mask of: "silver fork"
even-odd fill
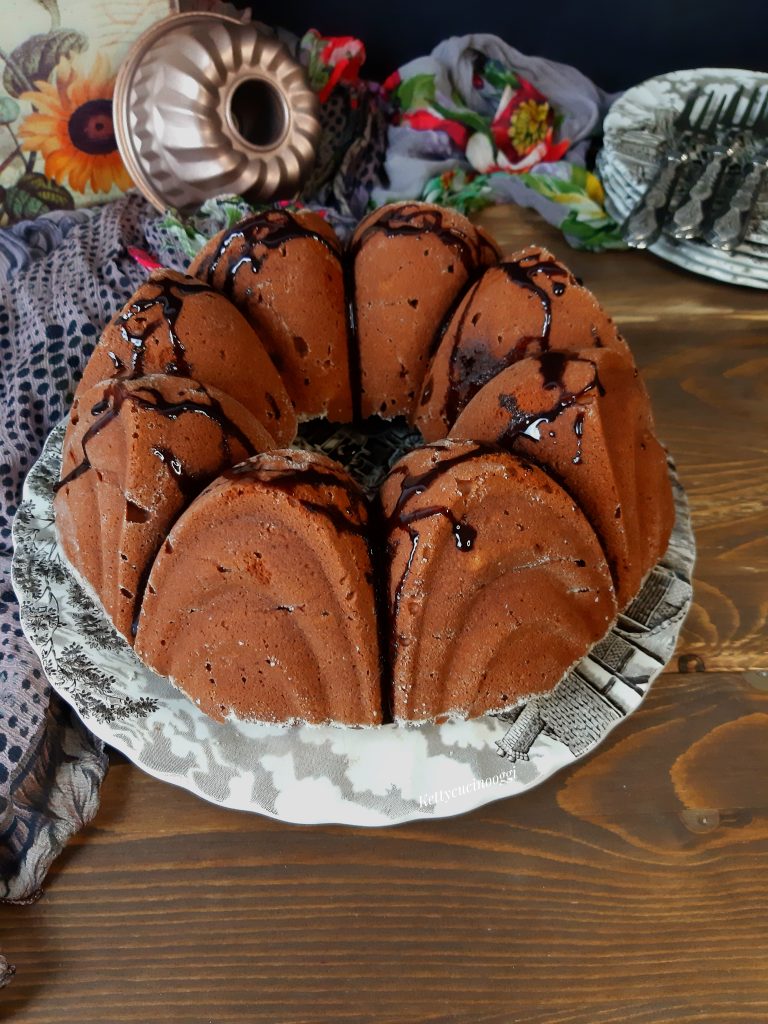
[[[729,207],[714,223],[705,236],[705,240],[715,247],[728,251],[737,248],[745,238],[751,218],[757,204],[768,169],[768,89],[765,97],[753,124],[749,130],[750,142],[747,146],[747,173],[730,198]]]
[[[761,87],[757,87],[752,91],[740,116],[736,118],[736,112],[744,90],[741,86],[735,92],[719,119],[718,136],[714,144],[706,149],[704,155],[709,160],[690,190],[688,200],[675,210],[670,227],[672,236],[678,239],[692,239],[699,233],[705,220],[707,207],[715,196],[724,172],[731,161],[745,142],[744,129],[748,124],[754,108],[760,97]]]
[[[713,90],[705,94],[700,88],[690,93],[683,108],[673,122],[673,131],[679,134],[672,145],[668,145],[662,150],[660,167],[636,205],[622,225],[622,234],[629,245],[638,248],[645,248],[659,237],[680,170],[690,157],[691,152],[696,144],[707,139],[713,119],[708,117],[714,97]],[[695,117],[691,116],[698,100],[704,98]],[[723,102],[715,112],[715,121],[722,109]]]

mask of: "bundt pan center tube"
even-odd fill
[[[533,695],[548,693],[613,627],[667,548],[675,515],[665,453],[655,437],[649,399],[626,343],[591,293],[550,253],[535,246],[503,258],[494,243],[458,213],[410,201],[379,209],[362,221],[346,249],[326,222],[312,211],[266,210],[212,239],[184,274],[156,271],[107,327],[85,371],[68,423],[55,506],[59,545],[73,568],[98,596],[110,619],[149,667],[166,677],[213,719],[371,727],[388,722],[419,724],[508,712]],[[337,419],[356,422],[360,435],[399,431],[400,446],[380,445],[381,464],[357,467],[348,449],[342,466],[332,445],[319,453],[310,442]]]

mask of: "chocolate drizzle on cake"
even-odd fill
[[[223,292],[231,299],[237,274],[243,266],[249,266],[253,274],[259,274],[267,254],[258,257],[252,250],[257,246],[262,246],[268,251],[275,250],[298,238],[310,239],[322,245],[337,259],[341,259],[341,253],[337,246],[325,236],[302,223],[299,219],[285,208],[258,213],[240,222],[224,233],[217,249],[203,260],[198,271],[201,278],[211,282],[223,257],[234,243],[239,241],[250,247],[248,252],[243,253],[237,260],[226,268],[226,281]]]
[[[146,352],[146,342],[157,326],[147,318],[146,314],[158,307],[167,327],[173,357],[164,368],[164,372],[171,375],[191,377],[194,373],[186,360],[186,351],[176,332],[176,323],[182,310],[184,298],[187,294],[211,291],[210,287],[201,281],[190,278],[182,282],[157,274],[147,283],[158,291],[156,295],[135,300],[116,320],[122,336],[131,349],[131,362],[128,368],[114,352],[107,353],[121,376],[133,379],[144,375],[144,360]],[[133,329],[133,320],[139,325],[139,331]]]
[[[367,520],[367,504],[363,494],[352,481],[346,480],[341,473],[329,468],[298,462],[283,466],[260,465],[250,461],[228,468],[222,476],[234,481],[250,481],[264,484],[273,490],[281,491],[295,500],[303,507],[328,519],[340,534],[351,534],[368,539]],[[347,504],[346,510],[326,502],[313,500],[296,494],[299,487],[317,487],[321,486],[339,489],[344,493]]]
[[[551,298],[546,290],[536,283],[534,279],[537,275],[541,274],[549,278],[558,277],[570,277],[569,270],[553,261],[538,259],[535,254],[524,255],[517,260],[500,262],[499,266],[510,281],[532,292],[539,300],[544,316],[544,320],[541,334],[537,336],[524,336],[514,345],[517,358],[524,356],[532,343],[539,343],[544,351],[548,349],[552,320],[552,309]],[[561,291],[556,289],[556,281],[552,288],[555,295],[562,295],[566,287],[560,281]]]
[[[392,679],[399,640],[394,624],[398,618],[404,590],[417,552],[420,536],[414,524],[424,519],[442,516],[450,522],[457,549],[464,552],[472,550],[477,536],[477,531],[472,525],[457,517],[453,510],[441,505],[432,505],[409,511],[406,507],[411,499],[423,493],[448,471],[461,464],[499,450],[494,446],[473,442],[470,447],[451,457],[438,462],[429,469],[411,476],[407,471],[402,476],[400,494],[392,512],[382,523],[385,535],[395,529],[405,529],[410,537],[411,547],[404,570],[396,587],[392,604],[387,601],[389,644],[381,649],[388,654],[386,673],[388,679]]]
[[[579,411],[576,415],[574,423],[574,431],[577,441],[577,449],[572,461],[574,465],[581,464],[582,460],[583,429],[584,421],[584,411]]]
[[[161,447],[153,447],[151,451],[167,469],[185,500],[185,504],[191,502],[201,489],[201,482],[199,477],[186,473],[180,459],[169,450]]]
[[[357,329],[356,296],[354,266],[356,250],[350,250],[345,253],[342,266],[344,285],[348,359],[348,371],[351,394],[352,414],[353,422],[358,423],[362,420],[362,375],[360,351]]]
[[[90,442],[115,419],[126,401],[153,412],[170,420],[174,420],[186,413],[202,415],[218,425],[221,430],[222,453],[226,460],[231,460],[230,438],[236,440],[250,457],[256,450],[248,437],[225,413],[220,403],[199,383],[191,394],[199,393],[203,400],[192,397],[178,401],[168,401],[158,388],[146,385],[131,387],[120,378],[106,384],[103,399],[92,407],[91,414],[97,417],[84,434],[81,443],[83,456],[81,462],[54,485],[54,493],[68,485],[92,468],[87,449]],[[163,450],[164,454],[162,459],[178,484],[183,478],[183,470],[173,470],[174,455]],[[159,449],[152,449],[157,455]]]
[[[53,487],[55,493],[72,483],[92,468],[88,452],[89,443],[118,416],[124,404],[128,402],[170,420],[175,420],[185,414],[201,415],[213,422],[220,428],[222,457],[225,462],[232,462],[231,440],[236,440],[248,457],[257,452],[249,438],[225,413],[219,401],[197,382],[193,389],[182,384],[177,386],[188,392],[190,397],[171,401],[156,387],[118,378],[105,384],[104,398],[92,407],[90,414],[96,417],[81,439],[82,460]],[[196,474],[187,472],[180,458],[169,449],[158,445],[150,448],[151,452],[165,466],[183,498],[178,514],[201,492],[215,474]],[[145,592],[154,558],[149,558],[141,574],[133,601],[133,610],[131,632],[135,637]],[[131,501],[127,503],[127,516],[131,522],[149,521],[130,516]]]
[[[467,346],[465,336],[474,294],[483,279],[482,275],[474,284],[471,291],[465,290],[466,302],[456,328],[448,365],[448,387],[443,410],[444,419],[450,426],[454,423],[460,412],[481,388],[503,370],[528,354],[528,349],[534,344],[544,353],[548,352],[552,320],[552,302],[550,294],[534,280],[540,274],[550,278],[571,276],[566,268],[550,260],[541,260],[534,253],[523,255],[518,260],[501,262],[493,268],[503,271],[509,281],[533,293],[540,303],[544,315],[540,335],[523,335],[500,356],[495,356],[485,341],[480,338],[474,349]],[[565,283],[556,280],[553,285],[553,293],[559,296],[565,292]],[[441,328],[443,334],[447,329],[447,324]],[[422,404],[426,404],[427,398],[422,397]]]
[[[540,440],[540,429],[543,424],[551,424],[565,411],[580,403],[594,391],[601,396],[606,392],[600,381],[596,364],[578,353],[550,351],[536,357],[545,390],[558,392],[557,398],[551,406],[535,412],[525,412],[520,409],[517,397],[513,394],[500,394],[498,398],[499,405],[511,415],[497,441],[504,447],[511,448],[517,439],[524,436],[535,441]],[[580,363],[592,366],[593,376],[582,388],[574,391],[567,389],[564,380],[565,368],[570,363]],[[572,461],[576,466],[582,462],[582,448],[584,421],[584,411],[576,413],[573,428],[576,439],[576,453]]]
[[[436,237],[445,245],[454,249],[468,274],[474,271],[480,259],[479,245],[455,226],[449,227],[445,225],[443,211],[438,209],[425,209],[419,205],[399,206],[386,210],[362,231],[351,246],[350,253],[353,262],[362,247],[368,239],[383,231],[388,237],[405,236],[421,237],[419,236]]]

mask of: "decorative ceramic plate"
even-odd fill
[[[763,289],[768,288],[768,247],[765,248],[765,257],[759,252],[760,247],[753,243],[749,243],[750,252],[745,250],[746,246],[734,252],[721,251],[703,244],[675,240],[669,236],[663,235],[649,248],[654,254],[685,269],[726,283]],[[606,208],[615,221],[621,222],[627,217],[641,196],[641,188],[633,187],[625,168],[618,159],[609,164],[601,157],[598,161],[598,172],[606,190]]]
[[[532,699],[509,714],[427,727],[380,726],[375,728],[299,727],[212,721],[169,683],[144,667],[71,573],[57,545],[52,501],[54,484],[60,475],[63,423],[53,430],[40,458],[28,476],[14,527],[13,583],[20,601],[22,625],[54,688],[75,708],[89,729],[150,774],[183,787],[221,806],[254,811],[289,822],[379,825],[458,814],[497,799],[525,791],[594,749],[618,723],[638,707],[653,681],[671,657],[690,602],[694,545],[686,499],[671,467],[677,517],[669,549],[619,623],[549,695]],[[311,446],[349,462],[378,464],[380,474],[407,444],[407,429],[391,427],[365,438],[347,428],[311,437]]]
[[[730,96],[741,86],[745,92],[741,104],[746,105],[746,97],[756,86],[768,86],[768,74],[734,69],[705,69],[672,72],[651,79],[627,91],[612,106],[604,122],[604,146],[598,161],[598,169],[606,190],[608,211],[619,223],[628,216],[654,172],[659,147],[672,131],[672,122],[693,90],[699,88],[713,89],[717,98],[723,94]],[[763,288],[768,287],[768,185],[761,194],[746,240],[732,253],[715,249],[702,240],[678,241],[664,234],[648,248],[651,252],[688,270],[730,283]]]

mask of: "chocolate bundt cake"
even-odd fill
[[[341,242],[330,225],[311,211],[271,210],[258,214],[215,236],[193,260],[188,272],[215,287],[240,310],[262,340],[284,382],[300,419],[324,416],[343,423],[352,419],[358,386],[356,349],[350,343]]]
[[[444,715],[470,717],[515,706],[523,696],[546,691],[607,632],[616,616],[616,600],[605,557],[593,529],[571,497],[541,469],[495,447],[470,441],[448,439],[413,450],[396,464],[379,491],[386,527],[393,711],[395,720],[431,721]]]
[[[275,445],[265,427],[231,396],[188,379],[166,375],[157,375],[131,380],[111,380],[94,385],[74,399],[64,442],[61,477],[54,501],[59,541],[67,559],[98,596],[116,628],[125,637],[131,640],[150,567],[176,517],[199,492],[228,466]]]
[[[675,517],[664,450],[655,438],[649,399],[637,371],[623,355],[609,349],[590,349],[580,353],[556,352],[525,358],[499,373],[477,393],[458,417],[449,436],[499,444],[546,467],[579,503],[601,540],[611,568],[619,606],[622,610],[638,592],[643,579],[665,552]]]
[[[502,370],[520,358],[545,352],[579,351],[588,348],[608,348],[619,352],[632,362],[629,349],[612,320],[566,267],[545,249],[530,247],[488,268],[463,295],[461,301],[436,333],[436,346],[412,420],[428,441],[445,436],[464,406],[480,388]]]
[[[353,307],[360,366],[361,413],[363,417],[375,415],[388,419],[412,413],[420,392],[435,329],[477,270],[499,258],[496,245],[459,213],[432,204],[415,202],[394,204],[374,211],[360,223],[351,241],[349,256],[352,288],[349,304]]]
[[[281,378],[255,333],[234,307],[212,288],[192,277],[169,270],[154,271],[103,332],[87,365],[77,391],[77,396],[101,381],[112,377],[131,378],[163,373],[190,378],[228,393],[260,420],[278,444],[291,444],[296,434],[296,414]]]
[[[336,462],[314,453],[288,449],[266,452],[229,470],[190,505],[173,528],[154,565],[139,620],[135,650],[156,671],[171,678],[212,717],[221,719],[233,711],[239,718],[271,721],[342,722],[353,725],[373,725],[382,721],[377,623],[367,525],[367,504],[358,486]]]
[[[164,270],[152,275],[102,335],[78,389],[65,439],[63,463],[55,501],[57,532],[64,553],[140,656],[215,718],[359,725],[475,716],[511,708],[528,695],[549,691],[609,628],[666,548],[674,516],[664,451],[654,436],[649,402],[624,339],[591,294],[550,252],[533,247],[500,262],[496,245],[458,213],[411,201],[380,209],[362,221],[346,248],[323,219],[312,212],[279,209],[258,213],[212,239],[190,267],[191,277]],[[297,420],[353,421],[358,436],[370,436],[382,488],[364,467],[365,494],[338,462],[305,449],[314,437],[336,454],[334,425],[307,425],[292,449]],[[430,442],[409,452],[386,474],[388,462],[421,440],[414,429],[364,419],[406,417]],[[377,431],[398,441],[376,446]],[[347,459],[353,473],[367,462]]]

